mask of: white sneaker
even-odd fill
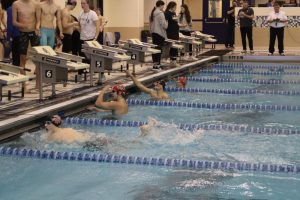
[[[190,55],[189,60],[193,61],[197,61],[199,59],[195,58],[197,57],[191,56]]]
[[[254,50],[251,50],[250,53],[251,54],[253,55],[255,53]]]
[[[273,53],[268,53],[268,56],[273,56]]]
[[[246,54],[247,52],[248,51],[244,50],[240,52],[243,54]]]
[[[162,70],[160,65],[154,65],[152,70],[155,71],[161,71]]]

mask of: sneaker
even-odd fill
[[[284,53],[280,53],[280,56],[285,56],[285,54]]]
[[[153,67],[153,71],[161,71],[162,70],[160,65],[154,65]]]
[[[268,53],[268,56],[273,56],[273,53]]]
[[[195,58],[197,57],[191,56],[190,55],[189,60],[193,61],[197,61],[199,59]]]
[[[240,52],[243,54],[246,54],[247,52],[248,51],[244,50]]]
[[[254,50],[250,50],[250,54],[254,54],[255,53]]]

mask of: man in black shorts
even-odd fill
[[[62,51],[66,53],[71,53],[72,51],[72,35],[75,28],[79,26],[78,22],[74,21],[73,17],[71,15],[70,11],[71,11],[75,8],[77,4],[77,0],[68,0],[64,9],[61,11],[62,21],[63,34],[64,34]]]
[[[20,72],[25,75],[25,69],[27,52],[29,43],[30,40],[31,46],[36,46],[39,44],[39,40],[38,36],[40,33],[40,7],[38,2],[29,0],[19,0],[15,2],[14,2],[12,7],[12,11],[13,25],[19,28],[20,32],[20,39],[19,43],[20,53],[20,67],[24,69]],[[25,82],[23,86],[26,91],[25,84]],[[38,76],[38,71],[37,74]]]

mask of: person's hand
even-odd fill
[[[35,33],[38,37],[39,36],[41,35],[40,30],[38,27],[35,31]]]
[[[63,39],[64,38],[64,34],[62,33],[60,33],[60,39]]]
[[[126,70],[126,75],[130,77],[134,77],[133,76],[129,71],[130,70]]]
[[[72,25],[75,26],[79,26],[79,23],[77,22],[73,22]]]

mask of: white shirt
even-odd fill
[[[285,12],[281,11],[280,11],[277,13],[274,12],[276,11],[272,11],[271,14],[270,12],[267,18],[267,21],[270,21],[275,19],[286,20],[287,20],[287,15],[286,17]],[[274,22],[270,23],[270,26],[274,28],[280,28],[285,27],[286,23],[284,22]]]
[[[90,10],[90,11],[86,13],[82,11],[79,17],[80,29],[80,39],[83,40],[93,40],[96,36],[96,22],[99,20],[97,15],[95,11]]]

